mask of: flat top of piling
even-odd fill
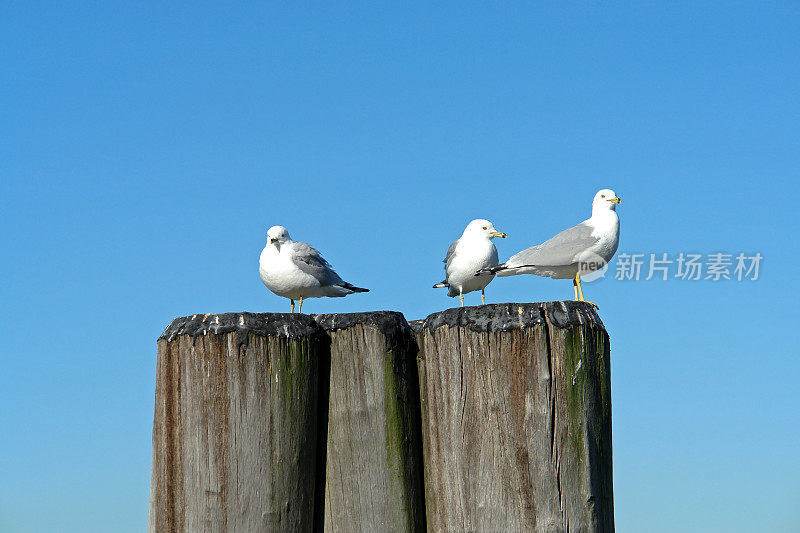
[[[404,344],[413,338],[413,333],[402,313],[394,311],[375,311],[369,312],[334,314],[323,314],[313,315],[318,324],[328,333],[350,328],[357,325],[370,327],[380,332],[390,345]]]
[[[174,319],[165,330],[159,338],[171,341],[179,335],[188,335],[193,337],[210,333],[221,334],[233,332],[246,333],[251,333],[261,336],[274,336],[286,338],[292,338],[317,334],[321,333],[321,328],[311,315],[283,313],[259,313],[239,312],[241,313],[199,314]]]
[[[394,311],[385,311],[333,314],[252,313],[248,312],[192,315],[174,319],[159,338],[171,341],[181,335],[193,336],[237,332],[241,334],[252,333],[256,335],[292,338],[345,329],[358,325],[370,326],[391,337],[409,328],[419,333],[423,328],[433,330],[443,325],[465,327],[478,332],[515,330],[547,323],[559,328],[587,325],[604,328],[596,308],[587,302],[569,301],[531,303],[507,303],[448,309],[431,314],[425,319],[408,322],[401,313]]]
[[[389,328],[408,327],[407,321],[402,313],[394,311],[375,311],[373,312],[343,313],[323,314],[310,315],[327,331],[348,328],[358,324],[367,325],[371,326],[383,331]]]
[[[423,320],[412,321],[408,323],[415,332],[419,332],[424,328],[432,330],[445,325],[451,327],[458,326],[479,332],[515,330],[548,323],[559,328],[587,325],[604,328],[603,324],[595,307],[587,302],[573,301],[555,301],[553,302],[488,304],[479,306],[453,308],[431,314]]]

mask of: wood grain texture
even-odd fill
[[[315,515],[315,481],[317,474],[319,361],[325,357],[326,343],[324,332],[311,317],[301,315],[233,313],[220,315],[194,316],[174,320],[159,340],[153,444],[149,532],[192,531],[312,531]]]
[[[316,319],[328,333],[330,340],[330,397],[328,410],[324,529],[331,532],[372,531],[425,531],[422,473],[422,452],[416,360],[417,351],[414,335],[402,315],[393,311],[351,314],[317,315]]]
[[[503,304],[453,309],[431,315],[424,322],[412,322],[420,349],[418,365],[420,378],[427,524],[430,531],[614,531],[613,509],[609,338],[595,310],[589,304],[578,302],[553,302],[540,304]]]

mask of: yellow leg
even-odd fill
[[[291,313],[294,313],[295,307],[295,303],[293,299],[290,299],[291,305]]]
[[[299,299],[299,312],[302,313],[303,298],[302,295]]]
[[[459,292],[459,296],[461,307],[465,306],[464,305],[464,302],[463,293]]]
[[[482,301],[482,305],[485,305],[485,291],[486,290],[482,289],[481,297]]]
[[[574,280],[575,286],[577,292],[577,296],[576,300],[583,301],[588,303],[596,308],[600,308],[595,303],[585,300],[582,290],[582,287],[580,279],[580,274],[576,272],[576,276]]]
[[[576,301],[580,301],[577,285],[577,277],[575,278],[573,278],[573,284],[575,299]]]

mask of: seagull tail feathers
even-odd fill
[[[357,287],[349,283],[345,282],[344,283],[340,285],[344,288],[349,290],[355,293],[364,292],[369,292],[369,289]]]
[[[475,276],[490,274],[495,274],[500,271],[504,270],[508,268],[505,263],[500,265],[498,265],[491,267],[487,267],[476,271]]]

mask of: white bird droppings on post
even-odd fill
[[[575,385],[576,380],[578,371],[581,369],[582,365],[582,359],[581,359],[576,366],[574,376],[573,374],[572,384]]]

